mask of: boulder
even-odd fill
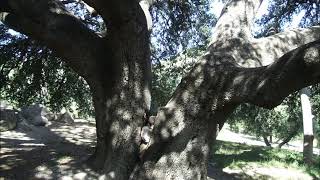
[[[53,113],[52,113],[43,105],[39,104],[35,104],[30,106],[21,108],[21,113],[23,117],[27,120],[27,122],[32,124],[36,126],[45,126],[54,117]]]
[[[65,112],[65,113],[58,115],[57,120],[55,121],[67,123],[72,123],[70,124],[74,123],[74,119],[70,113],[69,112]]]
[[[9,109],[0,109],[0,132],[11,130],[15,129],[17,127],[17,123],[19,120],[20,119],[19,112],[15,110]]]

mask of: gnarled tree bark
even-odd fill
[[[143,10],[139,5],[139,1],[114,0],[110,1],[94,0],[84,0],[87,4],[95,9],[107,24],[108,32],[105,37],[101,37],[84,25],[75,17],[65,9],[63,3],[57,0],[44,0],[39,3],[34,1],[16,0],[5,0],[0,9],[2,13],[2,21],[14,29],[42,42],[51,48],[69,64],[80,75],[84,77],[91,87],[96,115],[97,143],[95,154],[88,160],[91,164],[102,171],[105,179],[206,179],[208,158],[218,132],[222,127],[230,113],[241,103],[250,103],[261,107],[272,108],[279,104],[286,96],[295,91],[320,81],[320,52],[319,27],[276,34],[263,39],[256,39],[250,34],[255,14],[261,2],[260,0],[232,0],[227,3],[215,28],[212,40],[207,50],[199,59],[189,74],[183,78],[167,105],[161,108],[157,114],[153,131],[153,139],[144,151],[140,151],[141,140],[140,133],[142,127],[145,123],[145,113],[150,109],[150,60],[149,37],[150,17],[146,17],[146,5]]]

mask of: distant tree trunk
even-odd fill
[[[266,146],[271,147],[271,143],[268,139],[268,136],[263,136],[263,139]]]
[[[298,128],[297,126],[296,128],[293,129],[295,130],[291,130],[291,131],[286,138],[285,138],[281,141],[282,142],[278,144],[278,148],[282,148],[282,146],[286,144],[290,141],[291,141],[292,138],[297,134]]]
[[[310,89],[306,87],[301,90],[300,91],[301,104],[303,116],[303,131],[304,135],[303,150],[303,158],[305,163],[308,164],[312,164],[313,160],[313,141],[314,137],[313,130],[313,117],[311,109],[311,104],[309,99],[310,93]]]

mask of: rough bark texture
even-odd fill
[[[303,152],[303,157],[304,163],[306,163],[308,165],[312,165],[314,163],[313,156],[313,144],[314,136],[312,135],[304,135],[304,139]]]
[[[206,179],[208,157],[212,146],[219,131],[230,113],[241,103],[249,103],[268,108],[276,107],[289,94],[306,86],[320,82],[320,55],[319,27],[276,34],[267,38],[254,39],[251,34],[251,28],[255,14],[261,2],[260,0],[234,0],[228,1],[215,28],[212,40],[207,50],[199,59],[192,70],[180,83],[168,104],[160,109],[156,117],[153,133],[153,139],[144,150],[140,152],[140,131],[146,120],[144,116],[150,107],[150,67],[149,32],[150,22],[145,4],[141,9],[138,1],[113,0],[109,1],[97,0],[84,0],[87,4],[95,9],[107,23],[108,32],[105,37],[101,37],[81,23],[77,18],[70,14],[58,0],[29,1],[23,0],[4,0],[0,9],[1,13],[1,20],[16,30],[42,42],[54,50],[80,75],[84,77],[91,87],[96,115],[97,137],[96,153],[87,161],[104,173],[103,178],[111,179]]]

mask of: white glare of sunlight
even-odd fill
[[[218,18],[220,15],[224,5],[225,4],[217,0],[216,0],[212,2],[210,8],[210,12],[211,12]]]
[[[24,133],[12,131],[4,131],[6,132],[1,132],[1,138],[5,139],[20,140],[24,140],[22,141],[29,140],[36,140],[34,139],[29,137]]]
[[[47,146],[45,144],[41,143],[22,143],[19,145],[26,146]]]
[[[14,36],[16,36],[20,35],[20,33],[11,29],[9,29],[8,32],[9,33]]]
[[[41,179],[51,179],[52,177],[53,171],[45,165],[41,165],[39,166],[35,169],[36,171],[35,177]]]
[[[294,15],[291,23],[288,23],[286,24],[284,29],[286,30],[288,29],[295,28],[299,27],[299,24],[301,21],[306,12],[307,11],[303,10],[301,11],[297,14]]]
[[[264,0],[260,6],[256,16],[256,19],[259,19],[260,18],[268,12],[268,8],[269,0]]]

